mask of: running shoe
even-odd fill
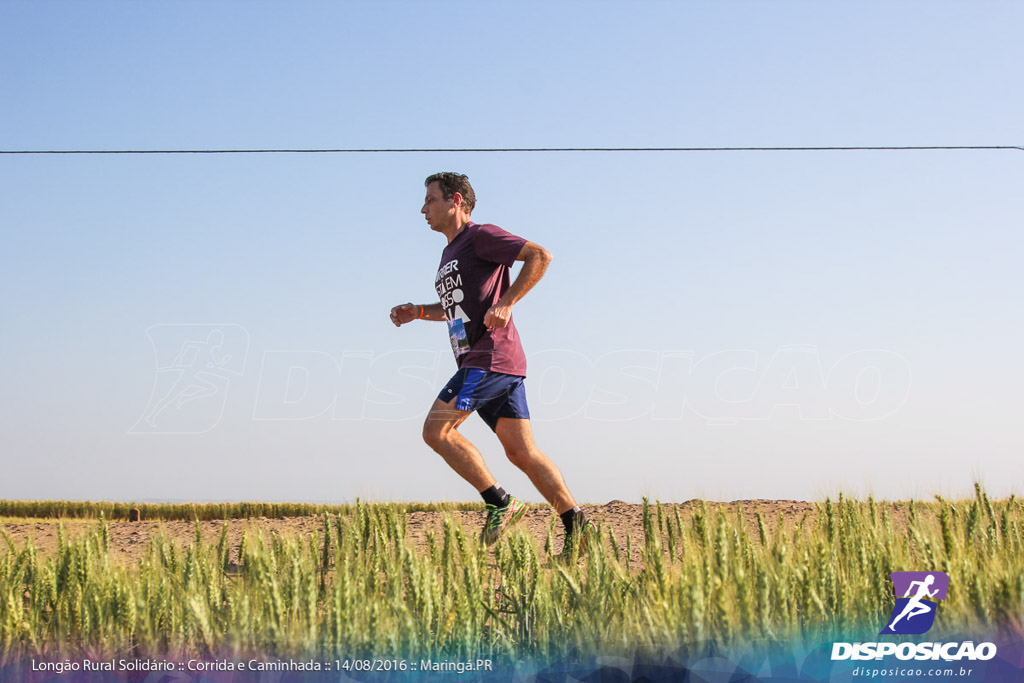
[[[599,542],[600,532],[598,525],[588,520],[583,527],[566,535],[562,551],[555,559],[562,563],[570,563],[585,555],[590,550],[590,546]]]
[[[499,507],[486,503],[487,515],[480,537],[481,542],[487,545],[492,545],[507,528],[523,517],[527,510],[527,506],[510,494],[507,504],[503,507]]]

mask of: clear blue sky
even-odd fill
[[[1021,234],[1024,151],[905,152],[171,156],[0,156],[0,458],[0,497],[141,500],[473,500],[475,495],[419,439],[424,411],[454,368],[443,324],[389,325],[388,308],[403,301],[428,302],[443,240],[419,216],[425,175],[441,169],[468,172],[478,194],[477,221],[494,223],[547,247],[556,257],[546,277],[514,312],[531,363],[528,387],[538,444],[557,461],[579,500],[818,498],[837,493],[896,497],[966,494],[977,478],[995,494],[1024,493]],[[0,3],[0,149],[120,149],[627,146],[1024,145],[1022,5],[1016,2],[774,3],[56,2]],[[475,417],[466,429],[507,489],[539,501],[525,477],[504,460],[495,440]]]

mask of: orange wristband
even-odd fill
[[[418,319],[423,319],[424,317],[424,306],[420,304],[420,310],[419,312]]]

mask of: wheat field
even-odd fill
[[[655,656],[684,647],[695,653],[737,653],[754,645],[807,644],[878,632],[894,604],[888,573],[901,570],[940,570],[950,575],[950,589],[930,638],[971,631],[1020,636],[1024,631],[1024,556],[1021,500],[991,500],[979,486],[975,498],[905,503],[906,519],[895,525],[888,504],[841,498],[814,505],[816,513],[790,524],[758,514],[754,523],[700,502],[684,517],[677,507],[643,503],[641,535],[622,538],[609,529],[587,556],[567,566],[552,560],[558,549],[553,521],[541,540],[515,528],[490,549],[452,515],[459,506],[413,507],[397,504],[359,504],[314,512],[319,515],[313,532],[288,536],[252,528],[234,544],[224,524],[216,541],[204,537],[196,514],[194,538],[182,544],[159,534],[150,540],[136,563],[115,561],[105,509],[73,540],[61,522],[54,552],[42,553],[30,537],[17,544],[5,529],[0,536],[0,665],[32,658],[97,657],[283,657],[334,660],[344,657],[563,658],[588,653],[643,653]],[[406,531],[410,513],[430,508],[442,519],[415,544]],[[0,515],[40,517],[46,504],[1,504]]]

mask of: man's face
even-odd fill
[[[421,212],[432,229],[441,230],[452,222],[458,210],[456,198],[461,196],[457,193],[450,199],[444,199],[443,194],[437,182],[432,182],[427,186],[425,200]]]

